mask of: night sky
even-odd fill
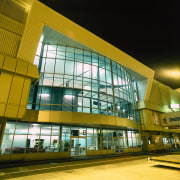
[[[178,1],[174,0],[165,1],[157,0],[147,0],[141,1],[135,0],[131,1],[127,0],[111,0],[107,1],[103,0],[39,0],[66,17],[108,42],[120,49],[144,64],[156,71],[154,78],[174,89],[180,88],[180,8],[178,5]]]

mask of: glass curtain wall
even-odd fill
[[[52,45],[40,43],[34,63],[37,65],[40,73],[40,81],[36,86],[32,86],[29,99],[28,109],[43,110],[66,111],[82,112],[87,113],[102,114],[127,118],[132,120],[136,120],[136,115],[135,111],[137,98],[136,93],[135,84],[130,75],[125,68],[108,58],[96,53],[76,48],[57,45]]]
[[[3,138],[1,146],[2,154],[30,153],[35,153],[39,152],[43,153],[54,152],[71,152],[71,155],[85,155],[86,151],[94,151],[102,149],[105,150],[110,150],[114,149],[116,153],[117,152],[122,152],[126,148],[134,148],[141,147],[140,140],[140,136],[138,131],[117,130],[111,129],[103,129],[100,132],[100,128],[93,128],[64,126],[56,124],[40,123],[25,122],[13,121],[7,121]]]

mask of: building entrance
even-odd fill
[[[113,138],[114,140],[114,152],[123,152],[124,150],[123,137],[116,137],[118,138]]]
[[[79,137],[71,137],[71,156],[77,156],[86,155],[86,139],[85,137],[81,137],[77,136]]]

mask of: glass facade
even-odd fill
[[[137,96],[136,85],[132,77],[123,66],[99,54],[81,49],[57,45],[52,45],[40,43],[34,63],[38,66],[40,76],[40,80],[37,85],[31,87],[30,97],[29,98],[28,109],[42,110],[65,111],[81,112],[85,113],[102,114],[127,118],[132,120],[136,120],[136,106]]]
[[[35,153],[39,152],[43,153],[52,152],[70,152],[71,156],[86,155],[86,151],[107,150],[114,150],[114,152],[124,152],[125,149],[132,148],[136,148],[141,147],[140,140],[140,136],[138,131],[119,130],[111,129],[98,128],[80,127],[66,126],[57,124],[39,123],[29,122],[11,121],[7,121],[5,128],[4,134],[1,147],[1,154],[31,153]]]

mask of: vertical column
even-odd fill
[[[0,156],[1,154],[1,147],[4,133],[5,129],[5,127],[7,120],[3,119],[5,118],[0,118]]]

